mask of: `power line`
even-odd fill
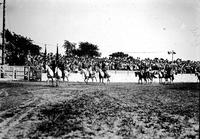
[[[57,44],[44,43],[42,42],[33,41],[34,43],[39,44],[51,46],[57,46]]]
[[[162,53],[167,51],[150,51],[148,52],[149,51],[144,52],[146,51],[133,52],[129,51],[131,52],[128,51],[125,51],[125,53]]]

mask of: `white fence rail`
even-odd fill
[[[34,78],[36,78],[42,81],[46,81],[47,80],[47,76],[46,73],[41,73],[40,71],[36,71],[39,73],[35,75],[33,75],[33,71],[30,70],[30,67],[22,66],[9,66],[3,65],[1,66],[0,67],[0,76],[2,72],[3,74],[4,72],[5,78],[15,80],[21,80],[25,79],[30,80]],[[138,79],[135,75],[134,71],[113,70],[109,70],[108,72],[111,76],[110,78],[110,82],[137,82],[138,80]],[[175,78],[174,82],[197,82],[197,77],[193,74],[177,74],[179,75],[175,75]],[[69,81],[74,82],[83,82],[84,78],[80,73],[71,73],[69,77]],[[159,82],[158,78],[153,81],[154,82]],[[92,80],[88,81],[91,82],[91,81]],[[36,76],[38,77],[35,77]]]
[[[138,77],[135,77],[135,75],[134,71],[125,71],[119,70],[115,71],[113,70],[109,70],[108,72],[110,76],[111,74],[110,81],[111,82],[138,82]],[[197,77],[193,74],[177,74],[179,75],[175,75],[174,83],[175,82],[197,82]],[[69,77],[69,81],[76,82],[82,82],[84,77],[79,73],[71,73]],[[158,83],[159,81],[158,77],[156,80],[155,78],[153,82]],[[91,82],[91,81],[92,80],[88,81]]]

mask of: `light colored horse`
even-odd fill
[[[56,82],[56,86],[58,86],[61,78],[62,76],[62,72],[57,66],[55,69],[55,74]]]
[[[81,69],[81,72],[80,73],[84,75],[84,81],[87,85],[89,79],[92,79],[92,83],[93,82],[95,78],[96,82],[97,80],[95,71],[90,71],[86,69]]]
[[[97,70],[99,74],[99,82],[100,82],[104,83],[104,79],[107,79],[107,82],[110,82],[110,75],[107,74],[109,73],[105,73],[101,70],[103,69],[98,68],[100,69]]]
[[[44,66],[46,67],[47,75],[47,82],[49,86],[49,79],[53,80],[52,81],[52,86],[54,86],[53,79],[54,81],[53,77],[54,79],[54,74],[50,67],[48,65]]]
[[[164,78],[164,70],[159,70],[158,73],[159,83],[162,83],[162,79]]]
[[[65,78],[68,83],[69,81],[70,72],[68,70],[64,70],[63,81],[65,81]]]
[[[173,83],[174,79],[175,71],[173,69],[170,69],[166,70],[160,70],[158,71],[159,83],[162,83],[162,80],[164,77],[165,81],[164,83]]]

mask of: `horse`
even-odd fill
[[[163,70],[160,70],[156,73],[158,73],[159,83],[162,83],[162,79],[163,79],[165,75]]]
[[[52,86],[54,86],[53,79],[54,77],[54,73],[48,65],[44,66],[46,67],[47,75],[47,82],[49,86],[49,79],[51,79],[52,81]]]
[[[55,69],[55,74],[56,82],[56,86],[58,86],[61,78],[62,76],[62,72],[57,66]]]
[[[102,71],[103,70],[99,68],[97,71],[98,71],[99,77],[99,82],[102,83],[100,82],[104,83],[104,79],[107,79],[107,82],[110,82],[110,75],[105,71],[106,72]]]
[[[195,72],[195,76],[197,76],[197,82],[200,83],[200,72]]]
[[[164,71],[165,84],[167,81],[168,83],[168,78],[170,81],[170,83],[172,83],[174,79],[174,73],[173,69],[168,69]]]
[[[92,78],[92,83],[94,79],[97,81],[96,74],[94,71],[90,71],[86,69],[84,69],[82,68],[80,73],[84,75],[84,82],[87,84],[90,78],[91,80]]]
[[[158,78],[154,75],[157,74],[153,71],[148,71],[146,72],[146,76],[147,82],[148,82],[152,83],[154,78]]]
[[[138,82],[139,84],[141,80],[141,85],[142,83],[142,79],[144,79],[144,80],[147,84],[147,73],[143,71],[136,71],[135,73],[135,77],[139,77]]]
[[[65,81],[65,77],[68,83],[69,81],[70,72],[68,70],[64,70],[63,72],[62,79],[63,77],[63,81]]]

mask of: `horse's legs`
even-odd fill
[[[56,79],[56,88],[58,85],[58,79]]]
[[[101,83],[101,79],[102,79],[99,75],[99,83]]]
[[[147,84],[148,83],[148,79],[144,78],[145,83]]]
[[[67,75],[66,77],[65,77],[67,82],[69,82],[69,79]]]
[[[159,77],[159,83],[162,83],[162,79],[163,78]]]
[[[51,78],[52,80],[52,86],[54,86],[53,77]]]
[[[48,86],[49,84],[49,78],[47,78],[47,82],[46,82]]]
[[[85,83],[88,84],[88,82],[89,78],[87,78],[89,77],[85,78]]]
[[[102,83],[104,83],[104,78],[102,78]]]
[[[138,80],[138,84],[140,84],[141,83],[142,85],[142,79],[139,78]]]

